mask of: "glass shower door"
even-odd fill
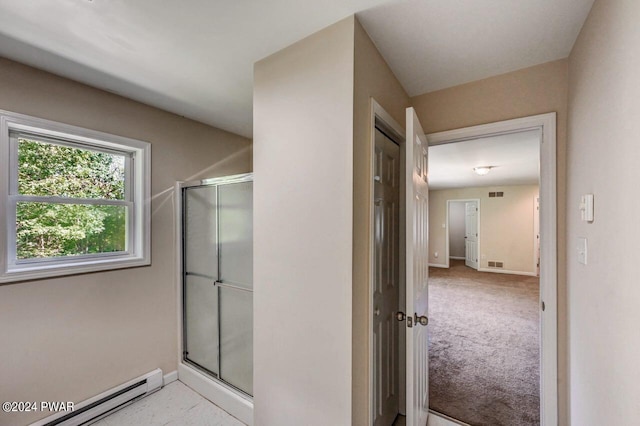
[[[251,396],[253,391],[253,338],[252,197],[252,181],[231,182],[207,186],[186,187],[183,192],[184,218],[183,228],[184,302],[184,359],[205,371],[215,378]]]
[[[219,299],[218,290],[214,285],[218,277],[217,246],[217,186],[187,188],[184,192],[183,236],[184,243],[183,268],[185,358],[215,376],[219,375],[219,325],[217,312]]]
[[[253,282],[252,255],[253,251],[252,204],[252,181],[221,186],[218,193],[219,219],[219,272],[220,322],[220,377],[226,382],[250,394],[253,390]]]

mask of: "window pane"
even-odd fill
[[[121,252],[126,250],[127,206],[43,203],[35,202],[17,202],[17,211],[16,229],[17,244],[16,248],[18,260],[115,252]]]
[[[18,142],[18,166],[19,170],[18,183],[19,194],[39,196],[56,196],[76,198],[124,200],[125,176],[125,157],[121,155],[65,146],[19,137]]]

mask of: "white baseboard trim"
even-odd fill
[[[428,267],[444,268],[448,268],[448,266],[444,264],[437,264],[429,263]]]
[[[465,257],[453,256],[448,257],[451,259],[458,260],[465,260]]]
[[[219,407],[249,426],[253,426],[253,402],[206,376],[194,368],[181,362],[178,366],[178,379],[183,383]]]
[[[495,268],[479,268],[478,271],[483,272],[497,273],[504,274],[518,275],[525,276],[537,276],[537,274],[532,272],[514,271]]]
[[[173,371],[164,375],[163,380],[163,386],[165,386],[170,383],[178,380],[178,371],[176,370]]]

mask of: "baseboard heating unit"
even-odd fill
[[[153,371],[75,405],[72,412],[61,412],[34,423],[30,426],[71,426],[88,425],[124,407],[149,394],[161,389],[163,382],[163,377],[162,370],[158,369]]]

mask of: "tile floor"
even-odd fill
[[[244,424],[180,382],[176,381],[169,384],[162,389],[94,423],[95,426],[138,426],[142,425],[149,426],[245,426]]]
[[[169,384],[162,389],[94,423],[95,426],[138,426],[142,425],[149,426],[247,426],[179,381],[175,381]],[[432,414],[429,417],[428,426],[458,426],[458,424]],[[399,416],[393,426],[405,426],[407,419],[403,416]]]

